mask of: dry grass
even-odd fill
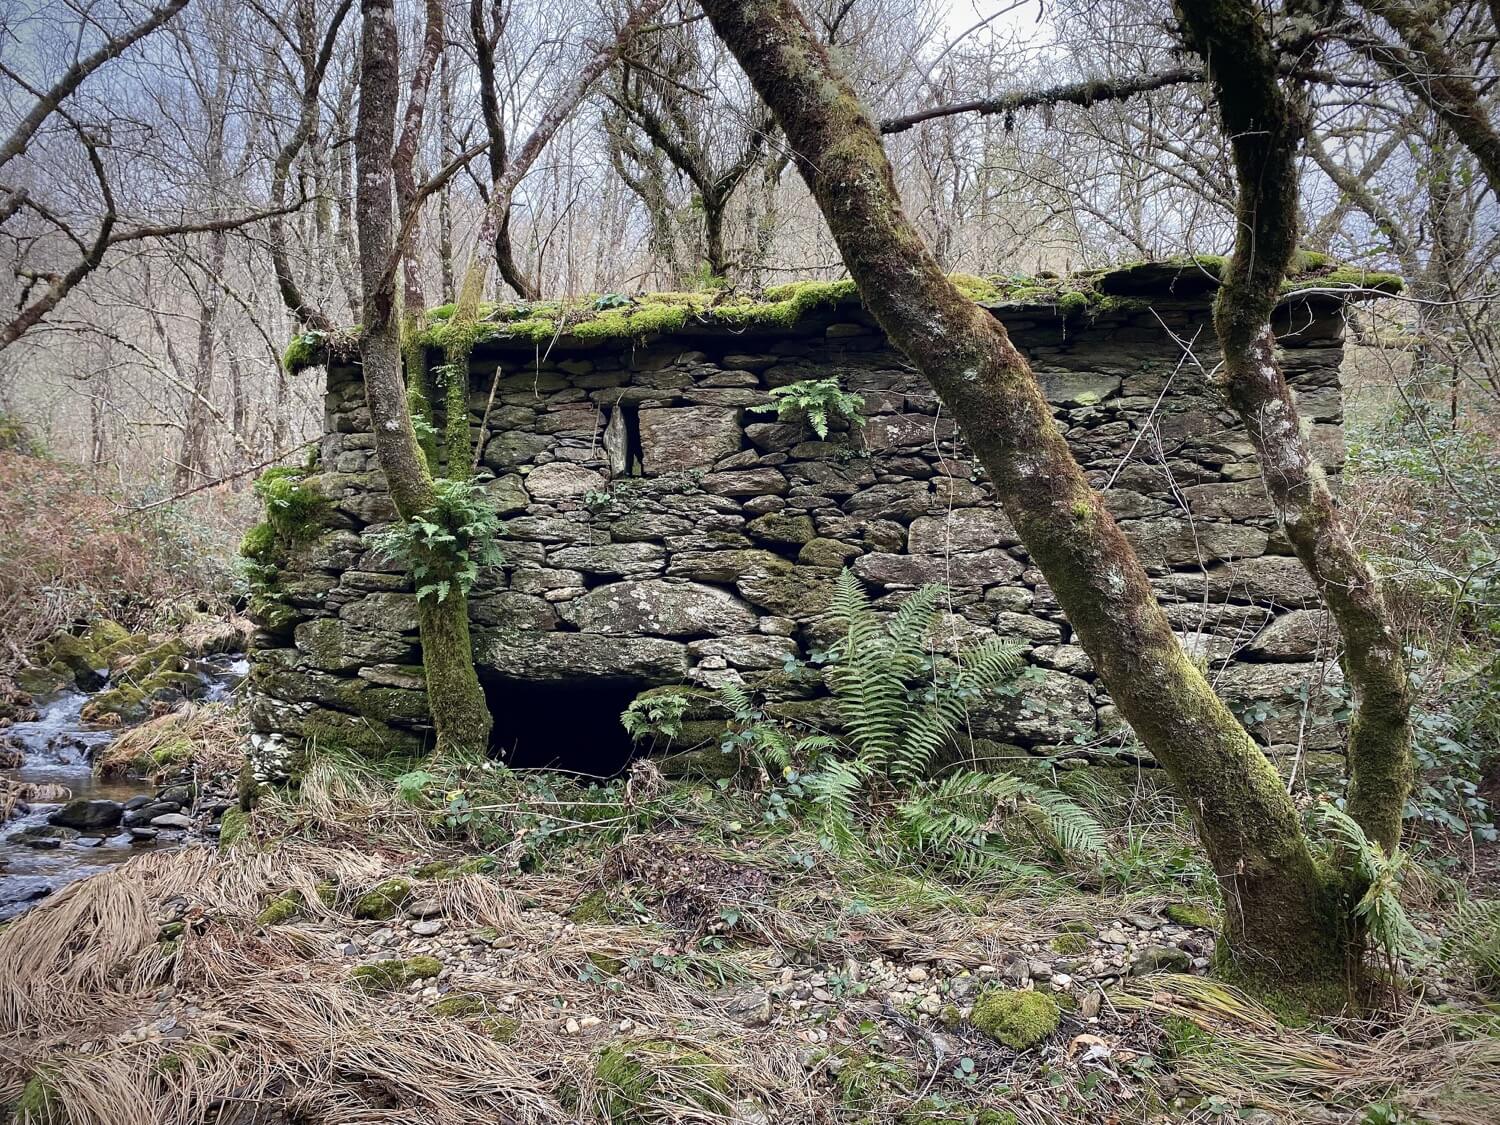
[[[37,643],[73,622],[102,616],[114,618],[135,631],[161,624],[185,598],[192,603],[226,588],[238,520],[227,519],[222,498],[207,495],[186,503],[139,513],[130,512],[134,500],[77,465],[0,450],[0,572],[0,676],[13,670]]]
[[[66,786],[50,783],[24,783],[0,777],[0,826],[9,820],[19,805],[37,803],[56,803],[71,799],[72,791]]]
[[[141,770],[151,776],[163,775],[188,762],[204,775],[237,773],[243,760],[243,706],[236,701],[184,705],[168,713],[126,729],[106,746],[95,762],[95,770],[101,777],[110,778]]]
[[[1466,1125],[1495,1120],[1500,1109],[1500,1037],[1492,1026],[1487,1034],[1467,1032],[1448,1015],[1415,1005],[1393,1025],[1344,1021],[1337,1030],[1286,1030],[1269,1010],[1230,986],[1200,977],[1163,976],[1126,983],[1111,999],[1120,1008],[1191,1021],[1205,1033],[1205,1040],[1177,1057],[1174,1072],[1194,1087],[1237,1104],[1253,1104],[1291,1121],[1346,1120],[1335,1107],[1396,1101],[1415,1119],[1435,1125]]]
[[[416,893],[437,899],[456,946],[443,946],[447,996],[471,998],[471,1011],[441,1018],[415,990],[370,994],[354,986],[342,934],[368,935],[389,923],[356,921],[352,904],[379,881],[462,851],[441,846],[429,818],[373,775],[321,760],[295,797],[272,798],[244,842],[228,852],[151,853],[69,889],[0,932],[0,1103],[40,1075],[74,1123],[161,1122],[453,1123],[603,1121],[620,1097],[595,1069],[602,1050],[612,1045],[652,1061],[652,1080],[632,1105],[636,1124],[734,1121],[733,1106],[754,1102],[771,1122],[960,1122],[964,1117],[901,1118],[927,1094],[1009,1110],[1022,1125],[1158,1120],[1176,1095],[1180,1121],[1217,1122],[1218,1106],[1257,1107],[1279,1123],[1358,1121],[1361,1107],[1385,1099],[1440,1125],[1489,1120],[1500,1101],[1500,1045],[1452,1016],[1418,1008],[1397,1025],[1290,1030],[1240,993],[1201,978],[1156,976],[1111,989],[1095,1022],[1065,1013],[1061,1033],[1037,1052],[1016,1054],[967,1029],[918,1024],[874,994],[847,993],[825,1019],[789,1018],[784,1006],[771,1026],[744,1027],[732,1017],[731,1000],[746,985],[765,989],[792,964],[856,965],[876,955],[945,972],[1002,960],[1070,920],[1116,915],[1136,898],[1050,893],[1038,888],[965,894],[858,863],[789,869],[783,854],[713,838],[708,805],[683,797],[673,821],[602,846],[580,847],[539,870],[428,877]],[[492,928],[508,947],[493,960],[461,954],[465,929]],[[1163,1025],[1187,1019],[1206,1032],[1201,1043],[1168,1059]],[[289,893],[304,904],[285,924],[260,926],[253,920],[269,900]],[[609,917],[573,910],[603,890]],[[959,1080],[954,1064],[973,1058],[978,1079]],[[740,916],[732,931],[714,927],[725,908]],[[867,1092],[847,1080],[866,1071],[876,1076]],[[568,1027],[567,1017],[587,1014],[596,1024]]]

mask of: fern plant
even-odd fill
[[[1346,813],[1332,805],[1320,805],[1314,814],[1335,851],[1339,852],[1340,866],[1358,878],[1365,888],[1352,913],[1364,927],[1367,941],[1392,963],[1402,957],[1412,961],[1422,961],[1428,958],[1427,940],[1416,930],[1399,898],[1407,855],[1398,847],[1388,857],[1379,845],[1369,840],[1359,825]]]
[[[432,597],[441,602],[456,590],[467,595],[482,567],[498,565],[504,560],[496,541],[502,525],[482,488],[475,482],[441,477],[433,482],[436,500],[433,506],[411,520],[402,521],[375,538],[375,548],[388,558],[405,563],[417,585],[417,599]]]
[[[871,801],[889,801],[897,839],[911,851],[968,865],[983,865],[1000,859],[994,845],[1009,821],[1018,816],[1052,851],[1095,856],[1105,848],[1104,831],[1088,813],[1060,793],[1012,775],[968,769],[939,770],[945,759],[960,746],[970,708],[1022,669],[1024,648],[1014,641],[994,639],[960,654],[953,668],[940,667],[928,650],[942,588],[930,585],[910,594],[893,615],[877,614],[859,581],[846,569],[838,578],[829,609],[840,638],[826,657],[826,677],[840,722],[840,734],[794,732],[768,718],[738,686],[721,689],[721,697],[734,718],[726,744],[775,768],[821,811],[824,834],[841,851],[857,845],[860,806]]]
[[[1443,942],[1442,953],[1446,960],[1467,966],[1479,988],[1495,996],[1500,996],[1500,900],[1464,899],[1451,919]]]
[[[865,402],[860,395],[842,390],[834,377],[815,380],[803,380],[771,390],[772,403],[751,408],[752,412],[776,414],[780,422],[803,420],[821,440],[828,437],[830,419],[840,419],[855,425],[862,425],[864,420],[860,412]]]

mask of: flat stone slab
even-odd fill
[[[688,672],[688,651],[686,645],[660,638],[607,636],[584,633],[555,632],[543,634],[483,634],[475,637],[476,664],[514,680],[551,681],[593,677],[630,678],[659,684],[680,683]]]

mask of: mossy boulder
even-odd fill
[[[1049,944],[1054,951],[1069,956],[1074,956],[1084,953],[1089,947],[1090,943],[1088,937],[1081,933],[1065,933],[1053,938]]]
[[[662,1119],[652,1103],[667,1103],[718,1117],[727,1115],[731,1107],[729,1100],[730,1084],[727,1070],[703,1053],[686,1049],[668,1041],[650,1040],[637,1042],[606,1044],[596,1056],[593,1069],[599,1117],[615,1125],[647,1125]]]
[[[1169,920],[1179,925],[1199,928],[1210,929],[1214,927],[1214,919],[1210,911],[1201,905],[1184,903],[1173,903],[1166,906],[1164,912]]]
[[[17,687],[35,697],[42,698],[48,697],[75,685],[73,678],[70,674],[63,674],[48,666],[32,666],[21,669],[15,673],[14,679]]]
[[[1031,1048],[1056,1031],[1060,1021],[1060,1007],[1050,994],[1018,989],[995,989],[984,993],[975,1001],[970,1021],[975,1028],[1004,1045],[1019,1051]]]
[[[414,877],[421,879],[443,880],[460,878],[475,874],[489,874],[498,869],[498,862],[486,854],[465,859],[453,859],[433,861],[418,866],[413,872]]]
[[[416,981],[434,978],[442,971],[442,964],[435,958],[423,954],[409,958],[384,960],[357,967],[350,976],[357,986],[368,992],[387,992],[402,988]]]
[[[356,919],[387,920],[396,916],[410,899],[412,891],[411,883],[407,879],[396,877],[381,882],[359,897],[354,903],[353,912]]]
[[[63,632],[55,635],[49,640],[44,651],[49,668],[59,675],[71,679],[81,691],[95,691],[105,683],[107,663],[96,648],[86,639]]]

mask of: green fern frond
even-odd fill
[[[1021,787],[1020,796],[1024,803],[1023,810],[1034,825],[1039,826],[1061,851],[1091,858],[1102,855],[1108,847],[1108,839],[1104,829],[1094,817],[1080,806],[1058,791],[1027,783]]]

